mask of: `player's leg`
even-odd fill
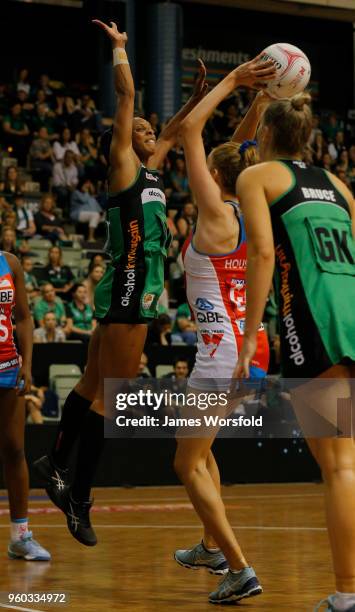
[[[326,519],[332,554],[337,594],[328,599],[329,608],[336,611],[355,610],[355,447],[353,437],[343,438],[333,438],[314,438],[307,441],[313,454],[321,469],[325,490]],[[355,375],[355,367],[349,368],[342,366],[336,366],[325,373],[323,377],[335,379],[333,388],[327,384],[326,392],[320,392],[317,413],[323,415],[328,419],[331,413],[336,414],[337,399],[351,398],[351,377]]]
[[[221,491],[220,476],[219,469],[211,449],[207,457],[207,469],[213,481],[217,491],[220,495]],[[204,528],[203,542],[207,549],[213,550],[218,547],[212,535]]]
[[[68,515],[68,527],[74,537],[84,544],[89,545],[96,545],[96,537],[90,525],[89,514],[91,505],[90,496],[92,484],[98,463],[100,459],[105,442],[104,435],[104,378],[135,378],[146,339],[147,328],[145,324],[110,324],[101,326],[100,348],[98,361],[99,367],[99,381],[97,394],[89,412],[86,417],[81,431],[75,475],[70,496],[70,506]]]
[[[88,361],[84,372],[80,380],[68,396],[64,404],[61,419],[57,429],[55,438],[51,453],[42,457],[34,462],[33,466],[44,482],[46,491],[53,503],[63,510],[66,504],[66,496],[68,489],[68,464],[71,453],[97,391],[99,373],[98,364],[99,360],[100,326],[97,326],[90,340],[88,351]]]
[[[8,389],[0,388],[0,453],[3,466],[4,479],[8,490],[11,525],[11,540],[8,550],[9,558],[23,558],[27,560],[41,560],[46,561],[50,560],[50,554],[32,538],[32,534],[28,529],[28,505],[29,483],[28,470],[24,452],[25,406],[24,398],[19,398],[14,389]]]

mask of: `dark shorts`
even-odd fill
[[[99,323],[103,324],[114,323],[137,324],[148,323],[157,316],[157,304],[164,287],[164,258],[161,252],[146,253],[144,259],[135,262],[135,267],[131,269],[119,263],[113,263],[108,266],[105,275],[98,284],[95,291],[95,316]]]

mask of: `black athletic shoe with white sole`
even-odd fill
[[[69,493],[66,512],[68,528],[73,537],[86,546],[95,546],[97,543],[97,538],[90,521],[90,510],[94,501],[84,502],[78,502],[74,501]]]
[[[68,471],[58,468],[53,462],[50,457],[45,455],[33,463],[33,467],[38,475],[44,480],[44,487],[51,501],[61,510],[66,513],[69,492]]]

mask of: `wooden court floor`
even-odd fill
[[[53,553],[50,564],[7,560],[8,522],[6,499],[3,492],[0,503],[0,591],[22,592],[67,591],[71,597],[68,606],[51,607],[47,605],[18,604],[0,609],[16,610],[94,612],[121,610],[142,612],[207,611],[214,608],[206,600],[207,593],[214,589],[219,579],[202,570],[192,571],[178,566],[172,558],[174,549],[188,547],[198,542],[201,534],[199,523],[183,489],[179,487],[96,489],[93,519],[99,541],[96,547],[86,548],[75,541],[67,531],[64,516],[47,501],[41,490],[31,491],[30,521],[35,537]],[[264,589],[263,595],[247,600],[237,606],[228,606],[246,612],[311,612],[316,602],[334,591],[327,537],[324,525],[322,485],[304,484],[279,485],[241,485],[225,487],[223,491],[228,514],[247,558],[256,570]]]

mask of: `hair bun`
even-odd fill
[[[298,111],[303,111],[305,105],[310,105],[311,103],[311,98],[310,94],[306,92],[301,92],[303,93],[298,94],[293,97],[292,97],[290,101],[293,108],[294,109]]]

